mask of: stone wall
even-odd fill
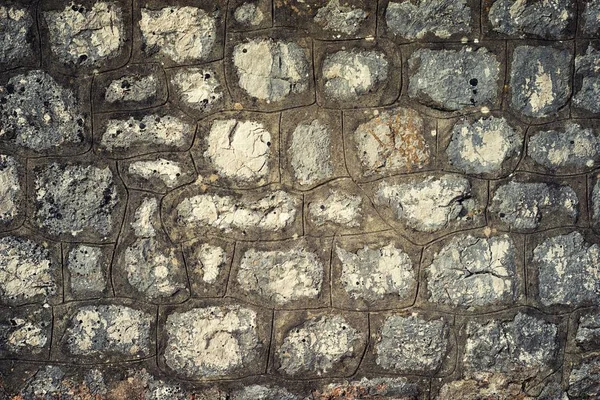
[[[600,399],[600,131],[600,0],[263,0],[3,0],[0,7],[0,399],[237,399],[260,400],[422,399]]]

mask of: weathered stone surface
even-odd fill
[[[408,0],[389,2],[385,14],[385,19],[388,32],[400,38],[407,40],[422,39],[427,35],[432,35],[439,38],[447,39],[456,34],[471,34],[472,12],[466,0],[422,0],[415,3]]]
[[[466,329],[466,342],[463,362],[468,376],[484,372],[500,372],[518,379],[532,378],[539,374],[547,374],[556,360],[558,353],[558,328],[556,324],[545,321],[539,317],[520,312],[511,320],[491,320],[484,322],[468,322]]]
[[[600,396],[600,358],[596,357],[592,357],[582,360],[574,365],[567,379],[568,387],[568,395],[572,398],[579,398],[581,399],[592,398]]]
[[[6,85],[0,88],[3,95],[0,107],[0,139],[8,140],[17,146],[37,152],[52,151],[57,151],[59,146],[70,145],[70,147],[78,146],[80,148],[88,146],[83,143],[86,136],[85,118],[79,101],[75,96],[72,90],[61,85],[49,74],[41,70],[33,70],[26,73],[13,76]]]
[[[333,173],[333,164],[331,158],[331,129],[317,118],[309,122],[301,123],[296,127],[291,136],[291,142],[288,150],[292,170],[295,178],[302,185],[310,185],[315,183],[332,177]]]
[[[375,352],[376,358],[375,362],[380,368],[397,373],[435,374],[443,367],[443,363],[450,350],[450,331],[448,323],[442,318],[430,319],[416,314],[411,315],[391,315],[387,317],[375,335]]]
[[[518,46],[513,50],[510,76],[511,94],[511,108],[527,117],[538,118],[546,117],[559,111],[567,102],[571,93],[572,57],[568,49],[562,49],[549,46]]]
[[[457,235],[450,240],[437,252],[433,256],[432,262],[427,268],[425,274],[427,281],[427,300],[433,303],[465,308],[488,306],[505,305],[511,305],[518,297],[519,286],[517,268],[517,260],[518,254],[514,241],[507,235],[497,236],[488,238],[469,235]]]
[[[25,237],[17,236],[5,236],[0,239],[0,304],[12,306],[42,301],[52,303],[60,299],[62,285],[60,281],[60,266],[50,251],[46,243],[41,243]]]
[[[192,297],[209,297],[224,296],[228,283],[229,272],[233,257],[234,243],[213,238],[209,240],[201,239],[185,243],[183,247],[185,261],[189,279]]]
[[[2,26],[2,37],[0,37],[0,64],[5,64],[19,62],[33,54],[32,43],[31,37],[34,29],[34,19],[29,10],[25,8],[14,5],[7,4],[0,7],[0,26]]]
[[[575,85],[575,94],[572,99],[572,104],[576,107],[592,113],[600,113],[600,106],[596,100],[600,93],[600,62],[600,52],[590,45],[588,45],[585,54],[575,56],[575,71],[576,77],[581,79],[581,86],[579,87],[577,78]]]
[[[503,34],[522,37],[527,36],[535,36],[547,39],[563,39],[573,35],[571,27],[573,20],[576,16],[576,8],[573,2],[566,0],[552,0],[544,2],[536,2],[501,0],[496,0],[489,9],[489,19],[494,30]]]
[[[592,36],[597,33],[600,28],[600,1],[596,0],[590,0],[586,1],[581,14],[582,22],[581,20],[582,30],[586,37],[587,36]]]
[[[31,219],[36,226],[54,236],[77,237],[88,237],[93,240],[105,240],[113,236],[119,225],[120,219],[118,213],[121,207],[122,194],[111,168],[81,163],[82,162],[64,164],[54,163],[35,166],[35,179],[31,193],[34,198],[34,210]]]
[[[215,65],[203,67],[188,67],[176,70],[170,77],[170,84],[173,89],[173,94],[179,102],[192,109],[205,114],[216,111],[223,106],[227,89],[220,73],[215,69]]]
[[[409,72],[408,95],[424,105],[448,111],[462,110],[469,107],[482,106],[494,106],[499,98],[499,89],[501,84],[500,63],[496,55],[484,47],[475,49],[471,47],[462,47],[458,50],[446,49],[442,50],[420,49],[414,52],[410,57],[408,62]]]
[[[600,291],[600,278],[598,272],[600,268],[600,247],[596,244],[588,243],[579,232],[574,232],[564,235],[551,236],[535,247],[532,261],[533,267],[537,273],[537,286],[539,301],[545,306],[561,306],[576,307],[588,304],[598,304],[598,295]]]
[[[278,345],[275,357],[278,370],[287,375],[297,376],[303,374],[322,376],[337,375],[339,371],[347,369],[348,363],[352,366],[357,363],[352,358],[360,354],[364,348],[366,336],[342,315],[326,315],[313,316],[287,329],[283,335],[283,339]]]
[[[109,288],[108,279],[108,273],[112,257],[112,250],[106,247],[94,246],[82,244],[73,245],[66,253],[65,290],[69,297],[77,299],[81,299],[103,297],[107,292]]]
[[[0,358],[18,357],[28,359],[47,359],[50,346],[52,323],[52,312],[49,308],[45,308],[36,305],[0,310]]]
[[[544,130],[529,137],[529,141],[527,149],[528,156],[532,158],[535,162],[551,170],[567,169],[576,170],[582,170],[594,167],[596,163],[600,160],[600,139],[596,136],[591,128],[584,128],[577,124],[568,122],[563,129]]]
[[[497,175],[503,172],[507,164],[514,164],[513,160],[517,159],[520,154],[523,139],[519,132],[508,123],[504,117],[492,117],[487,118],[483,117],[471,122],[465,119],[456,123],[452,129],[452,135],[446,151],[449,163],[460,171],[471,174],[484,174]]]
[[[600,314],[594,312],[592,313],[584,313],[576,319],[577,328],[574,339],[574,344],[580,349],[587,351],[592,351],[600,349]]]
[[[23,197],[19,171],[20,166],[14,157],[7,155],[0,154],[0,226],[4,227],[12,224],[23,211],[21,203]]]
[[[166,345],[164,349],[164,363],[179,376],[195,379],[226,377],[247,374],[251,371],[264,368],[261,364],[265,344],[264,328],[259,325],[267,322],[260,319],[261,315],[252,309],[238,305],[226,305],[193,308],[188,311],[174,312],[168,315],[165,326],[166,336]]]
[[[590,201],[592,225],[594,228],[596,230],[600,228],[600,179],[596,178],[595,181],[590,182],[591,193],[590,196]]]
[[[321,201],[308,203],[308,220],[317,226],[321,226],[328,223],[350,228],[359,226],[363,217],[361,207],[363,201],[362,197],[331,190],[328,196]]]
[[[244,25],[248,25],[254,27],[258,26],[262,23],[264,19],[264,15],[261,9],[254,3],[249,2],[245,2],[236,8],[233,15],[235,19],[239,24]]]
[[[368,399],[372,399],[385,398],[407,400],[417,400],[423,395],[425,391],[418,383],[410,381],[405,378],[391,378],[387,377],[375,378],[368,378],[364,377],[359,380],[347,381],[340,383],[331,383],[323,387],[319,390],[312,392],[317,399],[344,400],[345,398]]]
[[[258,385],[251,385],[232,393],[230,399],[233,400],[243,400],[247,399],[264,400],[276,399],[279,400],[299,400],[301,398],[291,393],[284,388]]]
[[[107,361],[115,359],[134,359],[154,355],[154,347],[153,333],[155,322],[155,316],[147,311],[120,304],[78,305],[64,315],[66,328],[61,339],[62,350],[66,357],[74,357],[74,359],[89,359]]]
[[[158,91],[158,87],[159,83],[156,77],[152,75],[142,76],[130,75],[111,81],[107,88],[106,88],[104,100],[109,103],[122,102],[146,102],[155,97]]]
[[[126,160],[119,163],[120,175],[123,179],[125,184],[128,188],[137,189],[150,190],[159,193],[164,193],[175,188],[194,181],[196,177],[196,173],[194,167],[193,162],[189,154],[185,153],[163,153],[156,155],[148,155]]]
[[[142,50],[148,56],[157,56],[178,64],[209,61],[214,52],[213,48],[218,47],[218,35],[219,23],[213,14],[208,12],[202,8],[189,6],[173,6],[158,9],[142,8],[139,23],[142,39]]]
[[[489,212],[503,225],[512,230],[524,231],[536,229],[541,226],[549,226],[559,217],[571,224],[576,222],[579,212],[579,200],[576,193],[570,186],[545,183],[541,182],[522,182],[511,180],[507,183],[503,183],[496,188],[489,207]]]
[[[354,35],[359,31],[361,23],[366,19],[368,14],[365,10],[351,6],[341,5],[339,0],[329,0],[328,3],[319,8],[314,18],[314,22],[322,27],[322,30],[342,33],[348,35]]]
[[[117,2],[96,1],[89,7],[76,3],[66,4],[63,10],[46,11],[41,14],[48,28],[48,40],[53,54],[61,63],[87,67],[101,65],[106,61],[117,57],[123,50],[127,36],[124,22],[128,17],[127,9],[123,10]]]

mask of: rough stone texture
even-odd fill
[[[231,394],[231,400],[243,400],[247,399],[264,400],[276,399],[281,400],[299,400],[299,397],[289,392],[285,388],[275,387],[270,387],[258,385],[252,385]]]
[[[34,25],[34,20],[29,11],[25,8],[9,5],[2,5],[0,8],[0,25],[2,28],[2,35],[0,38],[0,64],[4,64],[21,61],[23,59],[32,55],[33,53],[29,38]]]
[[[501,172],[505,162],[513,158],[518,157],[521,151],[522,139],[515,129],[503,117],[497,118],[493,117],[481,118],[471,122],[464,120],[454,125],[450,142],[446,150],[449,162],[462,172],[473,174],[496,174]]]
[[[122,49],[125,38],[124,20],[122,11],[117,3],[111,2],[97,1],[90,7],[75,3],[67,4],[64,9],[57,11],[47,11],[42,14],[48,28],[50,48],[60,62],[80,66],[99,66],[105,61],[118,56]]]
[[[158,158],[159,159],[148,161],[136,161],[130,164],[128,170],[130,174],[135,175],[148,180],[155,177],[161,180],[167,188],[173,188],[179,185],[182,172],[182,166],[176,161],[172,161],[168,159]]]
[[[562,168],[575,168],[582,169],[594,167],[599,158],[600,148],[600,141],[591,128],[586,129],[575,123],[568,123],[564,129],[558,130],[541,131],[530,137],[529,140],[527,153],[536,163],[540,164],[549,169],[554,170]]]
[[[596,0],[590,0],[585,2],[581,16],[582,16],[582,29],[583,33],[590,36],[596,34],[600,28],[600,1]]]
[[[142,102],[147,101],[156,96],[159,82],[156,77],[152,75],[142,76],[130,75],[111,81],[105,92],[105,101],[109,103],[122,102]]]
[[[540,118],[556,113],[565,105],[571,94],[572,56],[567,49],[561,49],[548,46],[518,46],[513,50],[510,78],[511,92],[511,108],[527,117]]]
[[[600,106],[595,99],[600,95],[600,65],[600,52],[589,45],[584,54],[575,56],[575,70],[576,76],[580,76],[582,80],[580,89],[576,85],[576,92],[573,97],[572,104],[576,107],[594,113],[600,113]]]
[[[579,213],[579,200],[574,190],[568,186],[552,185],[541,182],[520,182],[512,180],[507,183],[500,185],[495,191],[489,207],[489,212],[498,218],[500,222],[511,229],[522,230],[533,230],[545,223],[546,219],[553,218],[559,215],[574,223]]]
[[[19,177],[18,166],[16,159],[14,157],[0,154],[0,225],[8,225],[16,218],[21,211],[19,201],[21,198],[21,193],[22,189]]]
[[[568,382],[568,395],[573,398],[582,398],[580,399],[592,398],[600,396],[600,376],[599,372],[600,364],[600,359],[596,357],[583,360],[574,367],[567,378]]]
[[[292,139],[288,151],[291,155],[291,166],[293,170],[294,176],[299,183],[303,185],[309,185],[333,176],[333,168],[330,149],[331,143],[331,133],[327,126],[322,123],[316,118],[309,123],[302,123],[297,126],[292,134]]]
[[[70,290],[73,296],[79,298],[88,298],[101,297],[105,292],[107,288],[107,273],[108,267],[106,264],[111,261],[105,259],[102,248],[95,246],[84,245],[82,244],[74,247],[68,252],[66,263],[70,281]]]
[[[348,35],[352,35],[357,33],[361,24],[367,17],[367,13],[365,10],[351,6],[340,5],[340,0],[329,0],[325,5],[319,8],[314,18],[315,23],[321,26],[325,31],[339,32]]]
[[[246,2],[241,5],[235,9],[234,16],[235,20],[239,23],[245,25],[256,26],[260,25],[264,18],[264,15],[260,9],[256,4],[250,2]]]
[[[251,97],[270,102],[281,101],[291,94],[304,93],[309,88],[310,65],[303,48],[295,42],[276,41],[269,39],[255,39],[235,45],[233,52],[233,57],[232,61],[237,73],[239,86]]]
[[[542,2],[514,1],[506,0],[496,0],[489,10],[489,18],[494,30],[503,34],[523,37],[527,35],[531,35],[546,39],[561,39],[569,36],[568,28],[576,12],[576,8],[572,2],[568,0],[553,0]]]
[[[532,261],[538,277],[537,281],[539,301],[545,306],[562,305],[572,307],[588,304],[597,304],[600,291],[599,259],[600,247],[596,244],[591,244],[585,241],[583,236],[578,232],[574,232],[565,235],[551,236],[534,248]]]
[[[188,68],[177,71],[171,79],[171,83],[175,88],[175,93],[179,100],[191,108],[204,112],[209,112],[213,110],[222,102],[226,88],[223,85],[218,79],[214,70],[209,68]]]
[[[466,0],[420,0],[415,2],[405,1],[392,1],[388,3],[385,18],[388,31],[406,40],[422,39],[429,34],[439,38],[446,39],[456,34],[462,33],[466,34],[471,33],[471,10]]]
[[[506,304],[510,304],[517,299],[517,253],[514,243],[510,237],[506,235],[488,238],[481,238],[468,235],[460,235],[452,238],[440,251],[435,253],[432,263],[426,269],[427,283],[427,298],[430,302],[459,307],[473,307]]]
[[[443,50],[419,49],[411,55],[408,62],[409,72],[408,95],[422,104],[449,111],[460,110],[468,107],[493,105],[497,102],[498,96],[500,70],[501,66],[497,56],[484,47],[476,49],[469,47],[464,47],[459,50]]]
[[[84,141],[84,119],[79,102],[71,90],[60,85],[52,76],[41,70],[33,70],[27,73],[14,76],[1,88],[2,98],[0,109],[0,140],[9,139],[17,145],[38,152],[54,149],[65,144],[78,144]],[[27,107],[23,107],[23,103],[27,103]]]
[[[52,318],[52,313],[50,309],[44,308],[36,305],[7,309],[0,311],[0,358],[7,358],[13,356],[28,358],[36,358],[45,359],[47,356],[51,338]]]
[[[577,321],[577,329],[574,341],[578,347],[586,351],[598,350],[600,342],[600,314],[595,313],[593,314],[584,314],[579,317]]]
[[[343,194],[332,190],[326,198],[319,202],[313,202],[308,205],[308,217],[310,221],[317,226],[321,226],[328,223],[348,227],[356,227],[360,225],[363,214],[361,209],[361,205],[363,201],[362,197]]]
[[[346,398],[355,399],[377,399],[384,398],[407,400],[418,400],[424,393],[423,389],[416,383],[408,381],[406,378],[391,378],[387,377],[377,378],[368,378],[364,377],[359,380],[349,381],[345,381],[339,384],[333,383],[327,385],[320,390],[314,392],[315,399],[342,400]]]
[[[446,321],[441,318],[429,320],[415,314],[410,316],[392,315],[386,318],[379,332],[375,346],[376,364],[385,370],[400,373],[435,374],[440,368],[450,348],[449,327]]]

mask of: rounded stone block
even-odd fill
[[[240,0],[231,0],[228,5],[227,29],[232,32],[239,31],[250,31],[272,27],[272,0],[260,0],[256,1]]]
[[[65,243],[63,246],[63,265],[65,300],[82,300],[95,298],[108,297],[112,292],[112,286],[109,282],[109,272],[113,255],[114,245],[97,245],[70,243]]]
[[[0,359],[11,358],[17,358],[21,360],[48,360],[52,334],[52,310],[39,305],[31,305],[22,307],[4,308],[0,308]]]
[[[572,113],[573,117],[581,117],[585,118],[592,117],[596,117],[600,112],[600,107],[595,100],[600,93],[600,75],[597,68],[600,64],[600,44],[597,40],[591,41],[582,41],[576,42],[573,90],[573,95],[571,103]]]
[[[6,0],[0,8],[0,23],[3,27],[3,35],[0,39],[0,70],[12,69],[16,66],[33,66],[37,64],[39,57],[38,50],[39,40],[35,18],[35,8],[31,1],[18,1]]]
[[[190,284],[191,296],[196,298],[211,297],[222,297],[226,294],[234,253],[235,242],[209,237],[202,238],[189,241],[182,243],[183,252]]]

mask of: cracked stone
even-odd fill
[[[33,216],[33,222],[39,227],[55,235],[68,235],[75,237],[88,234],[96,238],[103,238],[112,234],[118,224],[118,218],[115,214],[118,203],[121,199],[116,187],[112,171],[107,167],[102,168],[92,165],[60,165],[56,163],[35,168],[35,210]]]
[[[476,174],[495,173],[501,172],[504,162],[519,155],[521,150],[522,139],[513,127],[502,117],[498,118],[492,116],[488,118],[480,118],[472,123],[466,120],[457,123],[452,129],[452,137],[446,151],[450,163],[463,172]]]
[[[562,186],[540,182],[521,182],[511,181],[497,188],[488,211],[496,215],[502,222],[511,228],[521,230],[534,229],[538,228],[546,217],[561,215],[575,223],[578,216],[579,200],[574,190],[568,186]]]
[[[235,20],[239,23],[245,25],[255,26],[259,26],[264,19],[264,15],[260,9],[254,3],[246,2],[241,5],[235,10],[234,15]]]
[[[106,90],[105,95],[105,100],[110,103],[121,102],[136,102],[140,103],[148,101],[156,97],[158,93],[159,80],[153,75],[142,76],[140,75],[129,75],[121,78],[111,81]]]
[[[295,244],[289,249],[269,251],[249,249],[242,256],[236,278],[237,283],[244,292],[256,295],[263,299],[281,306],[295,301],[318,298],[322,291],[324,276],[324,266],[318,255],[311,250],[303,240]]]
[[[323,63],[322,69],[322,73],[324,80],[324,92],[326,97],[341,101],[349,101],[358,99],[359,97],[376,91],[388,78],[389,64],[385,54],[379,51],[342,50],[331,54],[327,55]]]
[[[2,28],[2,35],[0,38],[0,63],[13,63],[33,55],[31,40],[28,40],[32,32],[34,24],[33,18],[27,9],[15,6],[0,6],[0,25]]]
[[[352,35],[357,33],[361,24],[367,17],[367,12],[361,9],[348,6],[340,5],[340,0],[330,0],[327,4],[319,8],[314,18],[315,23],[322,27],[324,30],[343,33],[347,35]]]
[[[424,121],[416,111],[406,108],[398,108],[391,111],[385,111],[365,123],[359,125],[354,134],[359,158],[365,175],[370,175],[380,172],[407,172],[422,168],[429,163],[432,155],[429,146],[424,137]]]
[[[435,303],[448,304],[454,306],[471,307],[511,303],[517,299],[516,254],[515,245],[508,235],[489,238],[477,238],[470,235],[460,235],[455,237],[438,252],[434,255],[433,260],[427,271],[427,281],[428,301]]]
[[[68,253],[66,266],[69,272],[70,280],[70,288],[73,295],[77,297],[100,297],[104,294],[107,284],[107,261],[103,259],[103,252],[101,248],[81,244],[76,246]]]
[[[516,35],[523,37],[526,35],[533,35],[547,39],[558,39],[565,38],[568,34],[567,29],[571,21],[575,16],[575,8],[570,0],[553,0],[541,2],[529,2],[521,0],[517,1],[505,0],[496,0],[489,10],[489,19],[495,31],[510,35]]]
[[[269,39],[256,39],[235,45],[233,51],[233,63],[236,68],[239,86],[252,97],[269,102],[281,101],[290,95],[302,93],[308,90],[311,71],[310,65],[304,50],[301,46],[293,42],[276,41]]]
[[[406,299],[413,296],[416,287],[416,283],[414,267],[411,259],[402,249],[395,247],[392,242],[384,246],[371,248],[366,245],[355,252],[348,251],[336,245],[336,254],[342,265],[342,270],[340,280],[345,290],[352,298],[373,301],[381,300],[388,295],[393,295],[400,299]]]
[[[403,221],[410,227],[421,232],[436,232],[446,227],[453,220],[462,221],[475,207],[475,201],[470,198],[471,192],[471,183],[465,178],[453,175],[444,175],[439,178],[431,176],[415,182],[393,185],[384,181],[379,185],[375,198],[375,205],[391,207],[397,219]]]
[[[596,357],[586,359],[575,365],[568,377],[568,394],[570,398],[589,399],[600,396],[600,358]]]
[[[582,76],[582,85],[578,92],[573,96],[572,103],[577,107],[593,113],[600,113],[600,106],[596,100],[600,94],[600,52],[589,45],[585,54],[576,56],[575,61],[575,71],[577,76]],[[599,3],[599,16],[600,14],[600,1]]]
[[[466,330],[467,338],[463,361],[466,369],[472,374],[483,372],[499,372],[523,379],[534,377],[539,374],[549,372],[552,361],[556,358],[558,350],[557,334],[558,330],[556,325],[533,316],[519,312],[513,320],[507,321],[492,320],[486,323],[469,322]]]
[[[292,134],[291,144],[288,150],[291,160],[291,165],[296,181],[302,185],[310,185],[329,178],[333,177],[333,166],[331,158],[331,131],[327,126],[317,119],[313,119],[310,123],[300,123],[295,129]]]
[[[122,305],[89,305],[80,307],[70,316],[69,326],[65,332],[64,340],[69,353],[76,356],[103,357],[113,354],[135,358],[146,357],[152,353],[151,344],[151,326],[154,320],[154,316],[146,312]]]
[[[42,70],[33,70],[26,73],[12,77],[2,89],[4,94],[0,108],[0,138],[13,139],[17,145],[38,152],[55,148],[67,144],[80,144],[84,138],[84,120],[79,103],[71,90],[60,86],[52,77]]]
[[[600,349],[600,314],[587,314],[581,316],[578,320],[578,324],[575,339],[575,343],[577,346],[585,351],[592,351]]]
[[[585,34],[592,35],[596,34],[600,28],[600,0],[591,0],[586,2],[582,14],[582,29]]]
[[[471,10],[466,0],[422,0],[416,3],[410,1],[394,2],[389,2],[387,8],[385,16],[388,31],[407,40],[421,39],[426,35],[430,33],[440,38],[446,39],[451,37],[452,35],[462,33],[466,34],[471,33]]]
[[[220,175],[241,182],[260,182],[269,175],[269,167],[268,163],[271,153],[271,134],[262,123],[248,120],[227,119],[229,120],[216,120],[212,123],[209,134],[206,140],[208,145],[204,155],[217,170]]]
[[[47,301],[59,293],[58,279],[59,267],[51,257],[48,248],[44,245],[23,237],[13,236],[0,237],[0,303],[7,305],[19,305],[39,301]]]
[[[448,324],[442,319],[426,320],[416,314],[408,316],[391,315],[385,319],[378,338],[375,344],[376,364],[386,370],[392,370],[397,373],[402,372],[414,374],[429,374],[437,372],[440,368],[450,348],[449,338],[450,334]]]
[[[9,224],[14,221],[14,220],[20,212],[19,201],[22,195],[21,192],[21,185],[19,180],[18,165],[14,157],[0,154],[0,224]]]
[[[184,312],[175,312],[169,315],[166,322],[167,342],[164,355],[166,364],[180,375],[190,378],[214,378],[226,376],[246,369],[258,361],[262,344],[258,336],[257,328],[258,316],[256,311],[236,305],[232,306],[197,308]]]
[[[293,328],[287,333],[281,345],[277,350],[277,357],[280,363],[279,369],[290,375],[296,375],[307,372],[321,375],[329,372],[338,365],[344,359],[353,356],[361,346],[361,334],[340,315],[313,317],[300,325]]]
[[[142,8],[139,26],[141,31],[143,43],[143,51],[149,56],[157,53],[166,57],[177,63],[187,63],[195,61],[202,61],[207,59],[215,46],[217,34],[217,26],[215,18],[210,14],[200,8],[186,6],[182,7],[168,7],[156,10]]]
[[[191,108],[204,112],[208,112],[214,110],[218,104],[222,101],[225,89],[217,79],[215,71],[207,68],[187,68],[177,72],[171,80],[176,92],[175,94],[179,100]]]
[[[363,217],[361,208],[362,200],[361,196],[355,196],[331,190],[326,198],[318,202],[311,202],[308,207],[308,217],[313,224],[320,226],[330,223],[340,226],[351,227],[357,227],[361,225],[361,221]]]
[[[463,109],[469,107],[489,105],[495,103],[498,98],[500,63],[495,55],[485,48],[473,49],[464,47],[459,50],[442,50],[420,49],[413,53],[408,62],[410,71],[408,87],[408,95],[424,105],[451,111]]]
[[[538,292],[541,303],[546,306],[563,305],[574,307],[587,304],[599,304],[598,297],[600,293],[600,247],[596,244],[587,243],[579,232],[573,232],[569,234],[550,237],[536,247],[533,252],[533,263],[538,272]]]
[[[535,162],[553,170],[566,167],[583,168],[590,168],[594,166],[599,158],[600,150],[600,139],[594,134],[592,129],[586,129],[574,123],[567,123],[565,129],[544,131],[538,133],[530,137],[527,150],[528,154]]]
[[[512,108],[526,116],[536,118],[544,117],[557,112],[566,104],[571,94],[572,56],[568,49],[559,49],[548,46],[519,46],[514,49],[511,67],[510,82],[512,91],[511,102]]]
[[[27,307],[7,309],[0,312],[0,357],[4,358],[12,356],[28,357],[29,356],[46,358],[51,336],[52,320],[52,314],[51,310],[40,306],[27,306]]]
[[[123,22],[122,10],[114,3],[110,2],[97,1],[89,8],[77,3],[68,4],[62,11],[52,11],[42,12],[48,28],[50,45],[53,53],[62,63],[84,66],[96,66],[119,55],[122,49],[125,39],[125,28]]]

